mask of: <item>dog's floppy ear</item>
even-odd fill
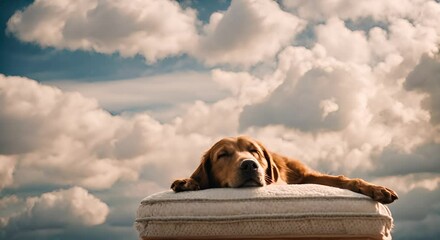
[[[265,146],[258,142],[263,152],[264,156],[267,161],[268,165],[268,167],[266,171],[266,175],[269,176],[265,179],[267,184],[275,183],[278,180],[279,176],[279,172],[278,168],[275,163],[272,156]]]
[[[203,156],[200,164],[191,176],[191,179],[195,180],[199,185],[200,189],[206,189],[210,187],[211,185],[210,177],[211,165],[210,155],[211,151],[209,149]]]

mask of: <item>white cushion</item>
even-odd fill
[[[309,184],[302,185],[271,185],[264,187],[234,189],[230,188],[213,189],[176,193],[168,191],[152,195],[143,199],[137,213],[136,227],[139,232],[139,236],[145,239],[177,237],[181,238],[202,237],[263,237],[295,237],[302,236],[325,237],[364,237],[378,239],[391,239],[392,218],[389,209],[385,206],[363,195],[346,190],[319,185]]]

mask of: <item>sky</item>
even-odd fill
[[[140,200],[150,194],[168,190],[173,179],[188,177],[198,165],[201,155],[216,141],[226,136],[247,135],[258,139],[273,151],[299,159],[311,167],[325,173],[363,178],[373,183],[390,187],[399,193],[399,200],[389,205],[395,221],[393,239],[436,239],[440,234],[440,49],[440,2],[431,0],[368,0],[226,1],[169,1],[155,0],[111,1],[89,0],[68,1],[64,0],[0,0],[0,239],[128,239],[138,239],[133,223]]]

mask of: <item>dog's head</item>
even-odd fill
[[[191,177],[199,183],[201,189],[216,187],[240,187],[263,186],[277,181],[279,175],[278,170],[269,152],[262,144],[248,137],[241,136],[234,138],[224,138],[216,143],[203,155],[201,163]]]

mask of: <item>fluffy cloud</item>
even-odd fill
[[[425,10],[422,12],[430,13],[428,17],[438,18],[431,14],[438,12],[438,10],[428,8],[435,7],[435,1],[426,0],[422,1],[412,0],[392,0],[384,2],[379,0],[364,0],[353,2],[349,0],[337,0],[333,1],[319,0],[311,2],[306,0],[292,1],[285,0],[281,3],[286,9],[295,13],[299,16],[306,19],[317,21],[324,20],[337,16],[344,19],[356,20],[360,18],[366,18],[370,17],[376,20],[381,20],[383,21],[398,18],[409,17],[414,18],[420,18],[420,14],[414,11],[415,8]]]
[[[42,85],[30,79],[0,75],[0,125],[2,130],[0,154],[4,167],[0,172],[3,187],[18,187],[28,185],[48,184],[65,185],[77,185],[93,189],[103,189],[108,188],[118,181],[132,181],[137,179],[141,173],[148,173],[152,167],[168,173],[170,175],[156,174],[153,170],[150,177],[163,184],[168,185],[172,178],[180,176],[179,172],[183,169],[191,169],[198,161],[201,154],[222,131],[211,126],[207,131],[214,136],[203,135],[206,131],[189,132],[194,122],[203,121],[201,115],[195,120],[191,112],[200,109],[197,102],[185,117],[176,119],[173,124],[162,124],[144,113],[122,116],[113,116],[99,107],[96,101],[74,92],[63,92],[56,88]],[[229,105],[223,108],[220,101],[218,111],[229,111]],[[204,124],[198,122],[197,128]],[[219,121],[218,126],[225,122]],[[167,162],[172,158],[174,162]]]
[[[433,192],[434,191],[438,191],[438,187],[440,182],[440,175],[437,170],[437,173],[425,173],[427,172],[419,173],[412,173],[404,175],[400,175],[390,176],[379,178],[374,179],[373,182],[385,185],[391,188],[396,191],[400,194],[406,194],[416,189],[421,189]]]
[[[18,163],[14,172],[14,182],[18,181],[24,184],[35,182],[59,182],[59,184],[68,184],[77,183],[84,186],[98,188],[107,187],[120,178],[131,178],[136,177],[136,173],[126,165],[112,159],[105,149],[111,142],[125,121],[118,117],[113,117],[108,113],[98,108],[96,101],[84,98],[79,93],[64,93],[55,88],[41,85],[34,81],[18,77],[6,77],[0,74],[0,103],[1,107],[0,118],[2,133],[1,140],[2,144],[0,154],[8,158],[14,157]],[[46,176],[52,176],[49,180]]]
[[[316,39],[313,46],[307,50],[301,47],[287,47],[279,56],[278,70],[284,82],[272,92],[262,102],[245,107],[240,117],[240,128],[250,133],[273,141],[272,145],[276,148],[304,159],[314,166],[319,166],[327,171],[364,174],[375,169],[380,169],[381,164],[386,164],[387,169],[395,169],[387,158],[381,162],[374,160],[386,149],[391,148],[406,154],[415,151],[418,146],[438,141],[438,128],[430,123],[435,117],[438,91],[435,83],[437,64],[433,57],[421,57],[425,54],[431,56],[437,52],[440,33],[427,17],[416,16],[408,12],[401,13],[417,23],[399,17],[398,9],[392,14],[386,15],[395,17],[381,19],[386,23],[388,30],[377,26],[369,28],[356,30],[349,29],[341,19],[360,18],[354,9],[351,17],[341,14],[341,10],[333,11],[334,15],[323,15],[324,23],[317,24],[314,28]],[[325,13],[328,4],[335,4],[335,8],[343,8],[342,2],[329,2],[323,1],[316,4],[305,2],[287,8],[307,19],[305,9],[313,5]],[[440,11],[440,5],[425,1],[419,8],[425,12],[427,4],[433,8],[430,12]],[[387,8],[387,3],[380,7]]]
[[[317,38],[317,43],[322,45],[326,50],[328,55],[345,62],[366,63],[370,60],[370,53],[367,40],[364,31],[352,31],[345,27],[344,22],[337,18],[330,18],[326,23],[322,25],[318,25],[315,29],[316,34]]]
[[[261,101],[279,85],[279,81],[275,78],[274,74],[270,75],[265,78],[261,79],[247,72],[230,72],[219,69],[214,69],[212,72],[212,79],[220,85],[220,87],[228,90],[232,93],[232,97],[237,101],[239,105],[243,107],[247,105],[251,105],[257,103]]]
[[[248,0],[244,1],[232,1],[231,5],[226,12],[222,13],[218,12],[211,15],[210,21],[208,25],[204,26],[204,34],[201,36],[199,49],[196,50],[195,54],[209,65],[222,64],[249,66],[273,57],[283,47],[289,45],[294,36],[304,27],[304,22],[298,18],[286,12],[282,11],[276,2],[270,1],[259,1]]]
[[[323,119],[327,117],[330,113],[338,111],[339,107],[340,106],[336,103],[334,98],[332,98],[328,99],[322,100],[319,104],[320,109],[321,107],[322,113],[322,117]]]
[[[148,111],[150,115],[161,121],[170,121],[177,115],[182,114],[187,106],[192,104],[198,100],[206,102],[214,102],[220,100],[228,95],[226,91],[220,88],[217,82],[211,81],[210,73],[189,71],[190,72],[180,72],[144,77],[133,79],[125,79],[110,81],[86,82],[64,81],[52,81],[51,85],[56,86],[65,91],[76,91],[82,94],[83,96],[97,99],[101,107],[111,112],[121,112],[129,109],[133,111]],[[196,86],[204,91],[195,91],[187,85]]]
[[[196,41],[196,12],[191,9],[182,9],[176,1],[132,1],[128,3],[124,1],[77,1],[73,2],[65,1],[44,1],[36,1],[22,11],[17,11],[8,22],[8,30],[22,40],[28,42],[35,42],[44,47],[66,48],[72,50],[81,49],[110,54],[116,52],[126,57],[141,54],[149,61],[153,62],[166,56],[182,54],[192,48],[192,44]]]
[[[71,187],[73,188],[44,193],[40,196],[27,198],[25,206],[21,212],[10,218],[7,226],[7,230],[12,231],[16,229],[34,229],[61,228],[77,226],[89,226],[98,225],[104,223],[109,212],[109,206],[82,188],[78,187]]]
[[[197,26],[201,25],[196,18],[196,11],[190,8],[183,9],[176,1],[132,1],[128,4],[122,1],[78,1],[72,4],[60,0],[58,1],[36,1],[25,9],[14,14],[8,22],[8,31],[23,41],[30,42],[35,42],[44,47],[54,47],[59,49],[82,50],[89,50],[109,54],[117,52],[126,57],[134,56],[138,54],[142,55],[151,62],[170,56],[188,53],[209,65],[224,64],[246,66],[250,66],[274,57],[281,48],[288,45],[295,35],[303,28],[304,22],[287,12],[282,11],[277,3],[268,0],[260,1],[234,1],[225,13],[217,12],[211,15],[209,24],[202,26],[201,34],[197,32]]]
[[[365,84],[362,77],[363,71],[359,71],[355,69],[345,69],[334,65],[333,69],[325,69],[319,67],[309,71],[299,79],[286,80],[283,84],[279,86],[265,102],[247,108],[243,114],[240,122],[245,126],[253,125],[262,126],[270,124],[281,124],[307,131],[315,129],[340,129],[347,125],[350,119],[355,106],[357,106],[362,103],[357,98],[362,96]],[[333,99],[333,108],[331,113],[327,103],[327,113],[326,118],[323,118],[323,103],[330,101],[327,99]],[[334,104],[338,104],[338,111],[333,111]]]

